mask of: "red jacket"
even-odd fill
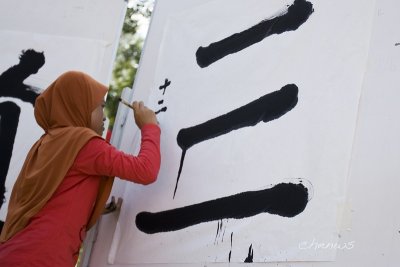
[[[142,139],[141,148],[138,156],[129,155],[119,151],[102,139],[98,138],[93,138],[82,148],[61,184],[52,197],[39,213],[35,215],[27,226],[20,232],[0,246],[0,267],[28,266],[37,267],[71,267],[75,266],[81,244],[85,236],[86,230],[86,225],[94,204],[101,176],[116,176],[129,181],[142,184],[149,184],[156,180],[160,166],[160,128],[155,125],[149,124],[142,127]]]

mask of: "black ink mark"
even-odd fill
[[[160,86],[159,87],[160,90],[163,90],[163,96],[165,93],[165,91],[167,87],[171,84],[171,83],[172,82],[167,79],[165,79],[164,85]]]
[[[240,51],[252,45],[261,41],[268,36],[298,29],[309,17],[314,12],[312,3],[304,0],[295,0],[294,2],[283,15],[266,20],[264,20],[252,27],[239,33],[236,33],[220,41],[213,43],[206,47],[199,47],[196,53],[197,64],[202,68],[206,67],[220,59],[226,56]]]
[[[395,43],[395,46],[399,46],[400,44],[400,43]]]
[[[215,245],[217,240],[217,239],[220,228],[220,221],[218,221],[217,231],[216,234],[214,242]]]
[[[24,81],[33,74],[36,74],[45,62],[44,52],[37,52],[32,49],[22,51],[19,57],[19,63],[9,68],[0,75],[0,97],[9,97],[16,98],[34,105],[36,99],[39,94],[39,88],[25,84]],[[5,184],[14,145],[15,137],[19,122],[20,108],[15,103],[7,101],[7,102],[0,103],[0,146],[1,150],[0,155],[0,210],[5,200],[5,193],[6,191]],[[3,224],[0,220],[0,233]]]
[[[232,244],[233,232],[231,232],[231,240],[230,238],[231,244],[230,248],[229,257],[228,256],[229,259],[229,263],[231,261],[232,249]]]
[[[223,222],[222,218],[220,222],[219,234],[221,234],[222,230]]]
[[[252,243],[249,248],[248,255],[244,262],[247,263],[252,263],[253,261],[253,254]]]
[[[0,210],[5,200],[5,194],[6,190],[5,185],[7,175],[9,168],[11,158],[16,134],[19,121],[20,113],[20,109],[14,102],[7,101],[0,104],[0,145],[1,149],[0,158]]]
[[[221,219],[222,220],[218,221],[217,232],[215,239],[214,244],[218,244],[218,237],[221,235],[222,231],[223,224],[223,220]]]
[[[167,107],[163,107],[163,108],[155,112],[155,114],[157,114],[161,112],[166,112],[167,111]]]
[[[226,228],[227,227],[225,223],[224,230],[222,237],[222,242],[224,242],[224,239]]]
[[[297,184],[293,183],[280,183],[271,188],[258,191],[252,191],[244,192],[234,195],[179,208],[154,213],[148,212],[140,212],[136,217],[136,225],[138,229],[147,234],[152,234],[162,232],[174,231],[205,222],[231,218],[238,219],[254,216],[261,213],[268,213],[286,217],[294,217],[304,210],[308,202],[308,189],[301,183]]]
[[[39,94],[39,92],[36,92],[37,88],[27,85],[23,83],[27,78],[33,74],[36,74],[40,68],[44,65],[45,61],[44,52],[37,52],[31,48],[27,50],[23,50],[19,58],[19,63],[11,67],[4,72],[0,76],[0,96],[17,98],[25,102],[28,102],[34,105],[36,98]]]
[[[172,82],[167,79],[165,79],[164,83],[165,84],[158,87],[160,88],[158,89],[163,90],[163,96],[165,93],[166,89],[171,83]],[[165,112],[167,111],[167,107],[164,107],[155,112],[155,114],[159,114],[161,112]],[[159,106],[160,105],[164,103],[164,100],[159,100],[161,101],[158,101]]]
[[[177,179],[174,191],[173,198],[175,198],[176,193],[179,181],[183,166],[184,158],[185,158],[186,150],[182,150],[181,158],[180,160],[180,164],[178,172]]]
[[[175,197],[181,173],[186,152],[190,147],[206,140],[214,138],[244,127],[254,126],[262,121],[267,122],[279,118],[295,107],[298,101],[298,87],[293,84],[288,84],[279,90],[265,95],[256,100],[245,105],[228,113],[210,120],[201,124],[189,128],[181,129],[178,133],[177,138],[177,142],[182,151],[181,159],[174,191],[173,198]]]

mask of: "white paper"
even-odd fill
[[[45,63],[37,73],[31,75],[22,82],[39,93],[46,88],[63,72],[71,70],[76,70],[85,72],[107,85],[111,76],[112,63],[114,59],[121,24],[125,11],[125,4],[122,0],[117,2],[103,1],[50,1],[46,0],[30,1],[23,0],[19,2],[11,1],[0,1],[0,73],[19,63],[19,58],[23,50],[33,49],[37,52],[44,52]],[[43,132],[40,127],[36,124],[33,113],[33,105],[16,98],[2,95],[0,90],[0,103],[8,101],[15,103],[21,110],[11,159],[6,179],[6,201],[0,209],[0,220],[4,220],[6,216],[8,201],[14,183],[30,148]]]
[[[280,15],[292,2],[252,0],[244,6],[242,1],[215,0],[170,16],[165,28],[152,91],[148,103],[155,111],[166,106],[168,111],[159,113],[158,118],[162,131],[161,145],[162,164],[157,183],[146,187],[128,184],[124,196],[124,206],[119,219],[122,234],[116,256],[116,264],[227,262],[231,252],[231,262],[244,262],[251,244],[254,252],[254,262],[288,261],[333,261],[338,248],[330,248],[336,244],[343,247],[338,240],[338,212],[343,200],[355,129],[360,94],[367,56],[370,29],[363,27],[363,22],[371,20],[370,8],[359,1],[313,2],[314,12],[307,21],[296,30],[269,37],[241,51],[225,57],[203,69],[196,64],[195,52],[199,46],[205,46],[248,28],[264,19]],[[135,216],[142,211],[157,212],[195,204],[248,191],[259,190],[281,183],[292,182],[296,178],[303,178],[311,183],[312,197],[304,211],[295,217],[287,218],[265,213],[239,220],[222,219],[222,232],[216,235],[218,221],[202,223],[177,231],[147,234],[136,228]],[[276,120],[237,130],[193,146],[187,152],[175,199],[172,198],[177,176],[181,154],[176,138],[180,129],[193,126],[224,114],[291,83],[299,87],[299,100],[295,108]],[[166,79],[171,81],[164,94],[159,89]],[[132,140],[121,146],[129,148],[136,143]]]

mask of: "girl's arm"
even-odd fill
[[[160,158],[160,128],[154,124],[146,124],[141,129],[142,138],[140,151],[137,156],[130,155],[118,150],[107,142],[100,138],[93,138],[82,148],[77,157],[72,168],[77,171],[82,172],[88,175],[116,176],[126,180],[142,184],[149,184],[155,181],[159,171],[161,159]]]

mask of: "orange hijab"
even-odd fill
[[[45,133],[33,146],[29,152],[14,186],[10,197],[7,216],[0,238],[0,242],[5,242],[25,227],[33,216],[38,213],[51,197],[63,180],[67,172],[72,165],[79,151],[92,138],[101,137],[90,129],[92,112],[103,100],[108,88],[84,73],[72,71],[63,74],[56,80],[36,99],[34,113],[37,122]],[[113,177],[102,177],[95,205],[88,223],[88,228],[94,224],[102,212],[112,187]]]

